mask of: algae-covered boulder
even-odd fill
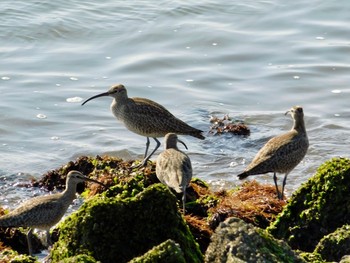
[[[264,230],[247,223],[240,219],[232,217],[233,218],[229,218],[219,225],[212,237],[212,241],[209,246],[205,255],[205,262],[213,263],[254,262],[304,262],[296,253],[291,250],[287,244],[282,241],[276,240]]]
[[[322,238],[316,247],[315,252],[321,254],[322,258],[328,261],[340,261],[343,256],[350,254],[350,225],[344,225],[343,227],[339,228],[334,232]]]
[[[173,240],[181,246],[186,262],[202,262],[202,255],[199,248],[177,208],[177,201],[174,195],[163,184],[154,184],[138,192],[126,185],[118,185],[100,196],[96,196],[85,203],[78,211],[67,218],[59,227],[60,235],[50,254],[53,263],[80,254],[89,255],[102,262],[126,262],[145,253],[153,247],[169,239]]]
[[[179,245],[174,242],[174,241],[169,239],[159,245],[154,247],[142,256],[133,259],[128,263],[163,263],[161,262],[168,263],[186,263],[183,252],[182,251]]]
[[[4,248],[1,246],[0,247],[0,262],[3,263],[11,262],[12,263],[34,263],[38,262],[35,257],[27,255],[22,255],[15,251],[11,249],[5,248]],[[1,244],[1,242],[0,241],[0,246]]]
[[[85,254],[81,254],[72,257],[66,258],[60,261],[59,263],[100,263],[93,257]]]
[[[297,249],[308,252],[312,252],[321,239],[326,235],[332,233],[338,228],[350,223],[350,160],[346,158],[334,158],[320,166],[316,174],[298,189],[290,199],[288,204],[277,218],[275,222],[267,229],[271,234],[277,238],[286,240],[293,249]]]
[[[339,263],[350,263],[350,255],[346,255],[342,257]]]

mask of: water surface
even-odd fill
[[[290,3],[283,1],[245,1],[241,3],[208,0],[197,3],[182,1],[106,1],[99,3],[92,1],[5,1],[0,12],[0,96],[0,145],[2,154],[0,172],[1,205],[13,207],[26,198],[38,194],[22,186],[33,177],[38,178],[47,170],[54,169],[81,155],[99,155],[108,154],[129,159],[142,158],[146,139],[130,132],[112,116],[109,110],[110,98],[99,98],[81,107],[81,101],[93,95],[106,91],[113,83],[124,83],[131,97],[147,97],[163,105],[179,118],[204,131],[208,139],[203,141],[190,137],[182,137],[188,146],[196,177],[209,181],[216,187],[230,187],[241,183],[236,177],[252,159],[261,146],[270,138],[291,129],[291,119],[283,114],[293,105],[303,105],[310,146],[307,156],[289,175],[286,188],[288,196],[311,176],[320,164],[334,156],[348,156],[350,120],[349,95],[349,14],[350,2],[313,0],[308,2],[297,0]],[[251,129],[251,136],[245,138],[231,135],[215,136],[208,135],[210,115],[222,116],[226,115],[245,121]],[[254,177],[263,183],[273,183],[271,174]]]

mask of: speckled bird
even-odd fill
[[[110,108],[115,117],[124,124],[127,129],[135,133],[147,137],[146,148],[143,161],[136,167],[145,166],[150,158],[159,147],[161,143],[159,142],[158,137],[163,137],[170,132],[182,135],[189,135],[201,139],[205,138],[202,134],[203,131],[190,126],[170,113],[165,107],[149,99],[136,97],[132,98],[128,97],[126,88],[121,83],[113,86],[106,92],[91,97],[83,102],[82,105],[93,99],[104,96],[109,96],[113,98]],[[147,155],[150,142],[149,137],[153,138],[157,144],[154,150],[148,155]]]
[[[190,159],[185,153],[179,150],[177,146],[177,142],[182,143],[187,150],[187,146],[182,141],[178,139],[177,135],[173,133],[168,133],[165,137],[165,147],[164,151],[160,153],[157,159],[156,164],[156,174],[158,179],[164,184],[173,189],[178,193],[183,193],[182,201],[183,203],[183,213],[185,214],[186,193],[186,189],[191,181],[192,175],[192,167]]]
[[[51,241],[49,232],[50,228],[59,222],[76,196],[76,187],[79,182],[89,181],[103,185],[103,184],[87,177],[77,171],[71,171],[67,174],[66,185],[66,189],[61,193],[35,197],[24,202],[18,207],[4,216],[0,217],[0,227],[28,227],[27,237],[28,249],[30,255],[32,255],[32,251],[31,238],[33,229],[38,229],[45,230],[48,245],[50,245]]]
[[[283,200],[283,194],[288,174],[302,161],[307,152],[309,144],[304,122],[304,117],[303,108],[299,106],[295,106],[285,113],[286,116],[289,112],[294,120],[293,128],[288,132],[272,138],[262,147],[253,160],[248,166],[243,173],[238,175],[239,179],[243,179],[251,175],[255,175],[273,172],[274,174],[274,181],[276,188],[278,198]],[[276,173],[285,173],[282,186],[282,190],[280,193],[277,184],[277,178]]]

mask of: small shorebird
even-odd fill
[[[286,116],[289,112],[294,120],[293,128],[288,132],[270,139],[260,150],[256,155],[252,162],[248,166],[243,173],[238,175],[239,179],[243,179],[250,175],[265,174],[263,173],[274,172],[274,181],[276,188],[278,198],[282,200],[285,186],[288,174],[299,164],[306,154],[309,144],[304,122],[304,117],[303,108],[299,106],[295,106],[285,113]],[[285,173],[282,186],[282,191],[280,194],[277,184],[277,180],[276,173]]]
[[[1,217],[0,218],[0,227],[27,227],[30,229],[27,233],[27,240],[29,255],[32,255],[32,250],[31,239],[33,228],[46,230],[46,236],[48,245],[51,245],[51,240],[49,231],[51,227],[58,223],[65,213],[69,206],[76,197],[76,187],[79,182],[89,181],[103,185],[103,184],[87,177],[77,171],[71,171],[67,174],[66,185],[66,189],[61,193],[35,197],[26,201],[18,207],[9,213]]]
[[[177,134],[188,135],[201,139],[206,138],[201,134],[202,131],[192,127],[174,116],[166,108],[151,100],[144,98],[136,98],[138,97],[130,98],[128,97],[126,88],[121,83],[113,86],[106,92],[91,97],[83,102],[82,105],[93,99],[104,96],[109,96],[114,98],[110,107],[112,112],[117,119],[124,123],[125,127],[131,131],[147,138],[145,154],[144,155],[144,159],[137,167],[145,166],[150,158],[159,147],[160,143],[157,137],[163,137],[168,133],[172,132]],[[147,155],[150,142],[149,137],[153,138],[157,144],[154,150],[148,155]]]
[[[191,181],[192,175],[192,168],[190,158],[184,153],[177,148],[177,142],[182,143],[187,150],[187,146],[182,141],[178,139],[177,135],[173,133],[168,133],[165,137],[165,150],[161,153],[159,155],[156,162],[156,173],[157,177],[161,182],[169,187],[174,189],[178,193],[183,193],[182,201],[183,203],[183,212],[185,215],[186,189]]]

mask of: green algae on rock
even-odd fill
[[[163,184],[153,184],[134,196],[131,189],[125,183],[122,187],[120,184],[100,196],[96,196],[85,202],[81,208],[66,219],[59,227],[60,234],[58,242],[55,243],[50,255],[52,262],[58,262],[63,259],[67,258],[80,254],[90,255],[102,262],[126,262],[137,256],[142,255],[154,246],[158,245],[166,240],[171,239],[178,243],[183,251],[186,262],[202,262],[202,255],[199,248],[177,208],[177,201],[174,195]]]
[[[326,235],[332,233],[338,228],[346,224],[350,224],[350,164],[350,160],[346,158],[333,158],[320,166],[316,174],[305,183],[295,192],[282,212],[267,230],[274,236],[279,239],[284,239],[292,248],[307,252],[312,252],[321,239]]]
[[[328,235],[324,236],[318,244],[314,252],[321,254],[322,258],[328,261],[340,261],[344,255],[350,255],[350,225],[345,225]]]
[[[80,254],[78,255],[63,259],[58,263],[101,263],[94,258],[94,257],[84,254]]]
[[[160,263],[164,262],[169,263],[186,263],[183,252],[178,244],[172,240],[169,239],[159,245],[154,247],[143,255],[139,257],[133,259],[128,263],[144,263],[149,262],[156,263]]]
[[[212,237],[211,242],[205,255],[205,262],[211,263],[212,262],[218,263],[235,262],[291,262],[305,262],[284,242],[275,239],[264,230],[245,223],[242,219],[231,217],[233,218],[229,218],[219,225]]]
[[[27,255],[21,254],[20,256],[16,251],[9,249],[5,248],[1,248],[0,251],[0,262],[3,263],[11,262],[12,263],[36,263],[38,262],[35,257]]]

